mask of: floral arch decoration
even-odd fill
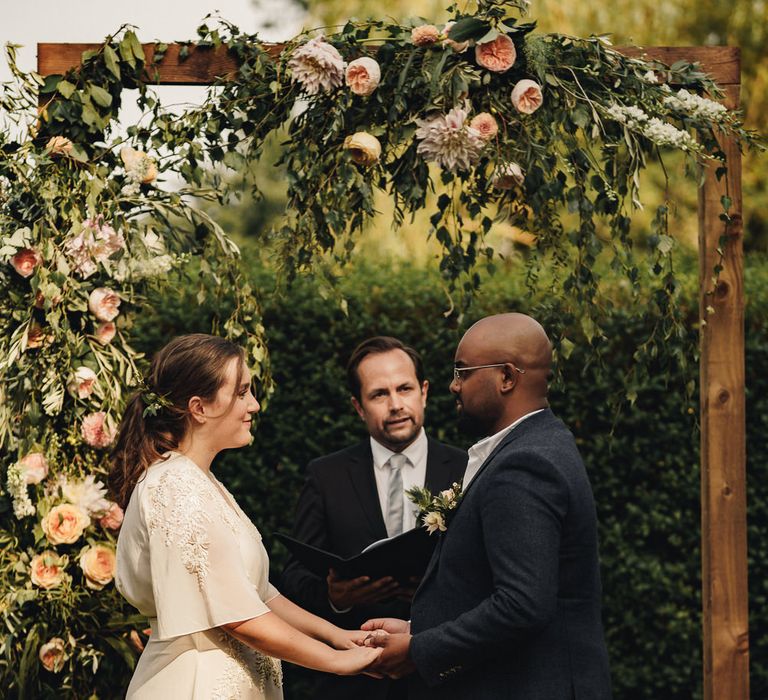
[[[646,62],[614,52],[606,38],[535,34],[535,25],[521,20],[528,1],[480,0],[473,16],[451,8],[455,19],[445,26],[354,20],[332,34],[303,33],[276,50],[225,22],[200,26],[197,40],[181,52],[225,46],[239,68],[215,85],[202,105],[175,115],[164,109],[150,89],[167,47],[158,43],[150,56],[126,26],[66,74],[42,77],[17,69],[13,46],[7,49],[15,80],[4,87],[1,100],[8,127],[0,133],[0,429],[4,519],[0,535],[0,573],[4,627],[0,672],[6,687],[30,690],[63,686],[79,696],[108,688],[136,662],[131,641],[142,621],[128,612],[113,587],[114,547],[122,513],[107,500],[103,484],[109,448],[126,394],[141,385],[141,357],[131,349],[132,318],[172,272],[190,270],[199,280],[199,301],[214,295],[232,312],[218,320],[217,330],[245,344],[258,379],[270,383],[258,302],[240,272],[238,247],[198,203],[202,200],[226,202],[232,191],[226,172],[239,172],[259,156],[268,135],[284,136],[279,163],[287,174],[289,207],[282,225],[268,235],[288,273],[308,270],[323,255],[342,263],[353,253],[355,235],[373,214],[376,189],[390,193],[397,221],[431,205],[430,232],[442,246],[440,271],[465,304],[479,282],[477,264],[494,259],[485,237],[501,219],[534,234],[537,246],[525,265],[532,281],[546,265],[556,289],[584,314],[586,335],[599,334],[600,288],[596,262],[606,255],[625,274],[637,299],[643,274],[629,237],[632,208],[639,206],[639,176],[648,159],[676,150],[695,164],[726,170],[716,136],[726,134],[749,146],[758,142],[734,114],[717,103],[718,88],[695,64]],[[675,332],[675,288],[666,203],[657,210],[650,254],[655,312]],[[114,123],[126,89],[137,89],[143,121],[119,134]],[[730,201],[724,196],[722,220],[726,234]],[[163,175],[172,173],[182,184],[163,183]],[[568,338],[559,338],[560,352],[567,352]]]

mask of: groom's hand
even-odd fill
[[[377,630],[382,630],[391,634],[406,633],[410,633],[410,622],[395,618],[375,618],[369,620],[362,624],[360,629],[366,631],[373,632]],[[370,635],[372,640],[377,635]]]
[[[409,651],[412,635],[408,633],[399,633],[389,634],[382,630],[374,630],[366,640],[366,645],[383,648],[383,651],[377,662],[372,665],[371,670],[377,672],[382,673],[394,679],[401,678],[414,672],[416,668],[409,656]]]
[[[351,608],[355,606],[374,603],[390,598],[398,588],[398,584],[393,578],[388,576],[372,581],[366,576],[350,579],[339,578],[335,571],[331,569],[327,578],[328,590],[328,596],[333,606],[340,610]]]

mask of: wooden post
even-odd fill
[[[718,182],[714,166],[707,168],[705,183],[699,194],[700,306],[702,320],[700,382],[701,429],[702,576],[704,688],[704,700],[749,700],[748,591],[747,578],[744,305],[743,273],[741,155],[733,139],[721,139],[721,146],[727,157],[728,174]],[[731,109],[738,109],[740,88],[737,83],[723,86],[725,93],[724,104]],[[731,199],[730,224],[720,220],[723,195]],[[715,284],[712,272],[720,260],[721,239],[724,254],[723,269]],[[733,62],[739,66],[738,50],[731,49]]]
[[[704,685],[705,700],[749,700],[748,606],[746,534],[744,314],[742,228],[741,155],[733,139],[722,139],[721,145],[728,158],[728,175],[720,182],[710,167],[699,197],[700,292],[701,318],[706,321],[701,330],[701,512]],[[740,76],[739,49],[728,47],[616,47],[625,55],[659,60],[667,64],[680,60],[699,63],[726,92],[725,105],[733,109],[739,106]],[[179,58],[179,45],[170,45],[164,58],[148,81],[158,84],[204,85],[235,70],[237,65],[224,46],[214,49],[190,49],[188,59]],[[46,44],[38,44],[38,73],[43,76],[63,73],[79,64],[83,50],[98,49],[100,44]],[[720,218],[723,194],[731,198],[731,221],[727,228]],[[715,288],[712,283],[713,270],[720,260],[718,249],[725,235],[723,269]],[[282,45],[264,45],[272,57],[279,55]],[[154,44],[143,44],[148,60],[154,53]]]

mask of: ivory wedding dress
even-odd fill
[[[282,696],[282,675],[279,661],[255,651],[218,628],[224,624],[248,619],[270,612],[266,603],[280,593],[268,582],[269,561],[260,534],[229,493],[217,479],[180,454],[170,453],[169,458],[151,466],[132,492],[118,540],[116,586],[123,596],[150,620],[152,632],[126,693],[130,700],[279,700]]]

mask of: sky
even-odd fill
[[[4,45],[8,42],[24,45],[18,54],[18,63],[23,70],[36,70],[36,43],[41,42],[75,42],[98,43],[125,23],[136,25],[138,37],[142,42],[188,40],[196,38],[195,30],[207,14],[217,11],[224,18],[250,34],[256,32],[266,41],[281,41],[291,37],[301,30],[302,15],[289,0],[262,0],[258,5],[252,0],[133,0],[129,2],[119,2],[115,0],[0,0],[0,43],[3,49],[0,59],[0,81],[6,81],[11,76],[5,61]],[[160,92],[161,101],[186,102],[202,99],[203,88],[165,87]],[[130,112],[126,112],[122,119],[130,120]],[[277,18],[275,26],[266,26]]]

